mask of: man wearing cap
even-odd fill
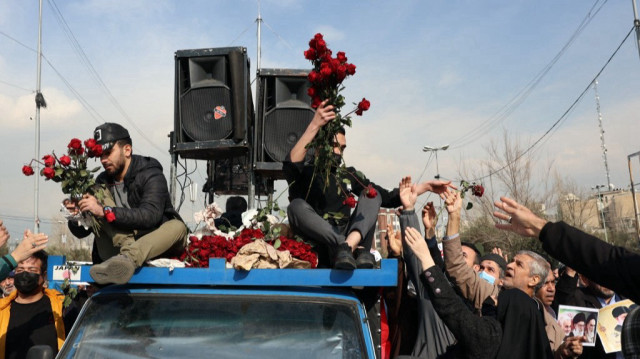
[[[172,206],[166,180],[161,165],[156,159],[132,154],[132,141],[127,130],[118,123],[106,123],[97,127],[94,132],[94,138],[102,147],[101,163],[105,170],[96,179],[96,183],[106,186],[105,197],[103,203],[90,194],[85,194],[78,204],[79,208],[68,202],[67,207],[72,213],[77,210],[90,212],[97,218],[105,218],[101,223],[101,227],[95,235],[92,257],[94,262],[89,274],[99,284],[123,284],[128,282],[137,267],[141,267],[145,261],[163,255],[170,255],[183,249],[187,235],[187,229],[179,215]],[[74,235],[81,238],[90,234],[92,231],[69,221],[69,228]]]
[[[480,270],[478,273],[479,277],[487,281],[492,284],[496,284],[502,286],[504,281],[507,264],[505,259],[499,255],[495,253],[488,253],[481,257],[480,262]]]

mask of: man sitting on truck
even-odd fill
[[[344,183],[339,183],[334,176],[330,176],[328,184],[324,184],[321,178],[315,175],[313,163],[307,163],[307,146],[316,136],[320,129],[336,117],[333,106],[325,100],[318,107],[312,120],[283,163],[283,167],[289,187],[289,200],[288,215],[291,228],[293,232],[324,247],[319,250],[327,249],[329,257],[325,262],[332,259],[333,268],[351,270],[358,268],[374,268],[376,258],[370,253],[379,207],[399,207],[400,203],[397,189],[389,191],[370,181],[353,167],[348,167],[347,171],[351,177],[351,193],[359,198],[352,216],[351,209],[355,198],[350,196],[351,204],[336,190]],[[418,184],[418,194],[428,191],[441,193],[445,191],[450,182],[433,181]],[[345,134],[343,129],[337,134],[333,144],[333,155],[341,157],[346,146]],[[332,218],[329,213],[341,213],[341,218]],[[328,264],[321,261],[320,266]]]
[[[123,284],[129,281],[136,268],[141,267],[145,261],[162,255],[168,252],[176,252],[183,249],[187,236],[187,227],[172,205],[162,167],[156,159],[132,154],[132,141],[127,130],[117,123],[105,123],[95,128],[94,135],[95,142],[102,146],[101,162],[105,170],[96,178],[96,183],[106,186],[105,198],[102,204],[94,195],[85,194],[78,204],[79,208],[72,203],[66,202],[67,209],[72,213],[79,211],[87,211],[97,218],[105,218],[95,236],[92,256],[94,264],[90,270],[91,277],[99,284]],[[89,235],[92,231],[69,221],[68,225],[74,235],[81,238]]]
[[[4,298],[0,299],[0,354],[6,359],[24,358],[31,347],[37,345],[49,345],[55,354],[59,351],[65,341],[65,325],[62,314],[64,295],[54,289],[47,289],[43,287],[46,275],[47,261],[47,253],[41,249],[28,258],[20,262],[15,270],[14,284],[16,290]]]

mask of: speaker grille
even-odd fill
[[[296,143],[311,121],[314,115],[314,111],[309,108],[304,109],[300,108],[282,108],[278,107],[266,113],[264,120],[264,148],[266,153],[276,162],[282,162]]]
[[[225,139],[231,135],[233,131],[233,121],[231,101],[231,91],[225,86],[203,87],[190,89],[181,96],[181,121],[182,128],[186,135],[194,141],[205,141]]]

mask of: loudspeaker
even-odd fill
[[[209,193],[210,203],[214,202],[214,195],[247,195],[249,188],[251,169],[250,160],[248,154],[208,161],[207,162],[207,180],[201,191]],[[267,195],[273,193],[273,184],[269,185],[269,183],[258,178],[255,181],[255,195]]]
[[[247,152],[249,147],[248,130],[253,125],[253,105],[251,96],[249,72],[249,61],[245,47],[232,47],[228,48],[219,48],[175,51],[175,94],[174,129],[176,142],[174,150],[184,158],[205,159],[225,157],[242,152]]]
[[[260,142],[256,144],[256,171],[268,177],[277,178],[283,178],[282,167],[282,162],[299,139],[311,121],[315,113],[311,106],[311,98],[306,94],[311,85],[307,78],[309,70],[291,69],[260,69],[258,75],[257,93],[258,103],[255,137]]]

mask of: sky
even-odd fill
[[[49,106],[41,111],[39,156],[55,151],[61,154],[71,137],[90,138],[95,127],[104,122],[117,122],[130,129],[136,153],[157,157],[169,178],[170,158],[168,136],[174,125],[174,54],[177,50],[237,46],[247,47],[254,79],[257,60],[257,12],[262,16],[261,68],[311,68],[303,54],[311,37],[320,31],[334,53],[343,50],[358,72],[346,80],[344,94],[349,104],[366,97],[371,103],[371,110],[353,120],[353,128],[348,130],[345,161],[385,188],[394,188],[403,174],[427,181],[437,173],[458,182],[463,171],[475,171],[488,158],[486,147],[500,138],[505,130],[525,148],[549,132],[533,149],[541,178],[548,162],[586,189],[606,182],[594,89],[589,85],[622,42],[622,46],[598,78],[598,89],[611,181],[617,187],[629,187],[628,155],[640,151],[639,124],[640,57],[634,32],[623,42],[633,25],[633,9],[630,1],[579,0],[501,1],[398,1],[210,0],[188,1],[166,0],[43,0],[42,61],[42,91]],[[35,179],[39,181],[39,214],[45,231],[57,220],[63,195],[58,184],[22,175],[21,167],[35,157],[35,91],[37,74],[38,0],[9,0],[0,2],[0,121],[3,130],[0,145],[0,214],[15,239],[26,228],[33,228]],[[198,184],[198,197],[191,203],[188,192],[180,213],[188,222],[203,206],[204,162],[200,162],[190,178]],[[438,152],[438,161],[421,149],[426,145],[437,147],[449,144],[450,149]],[[640,163],[635,163],[635,177],[640,179]],[[279,180],[276,196],[287,186]]]

